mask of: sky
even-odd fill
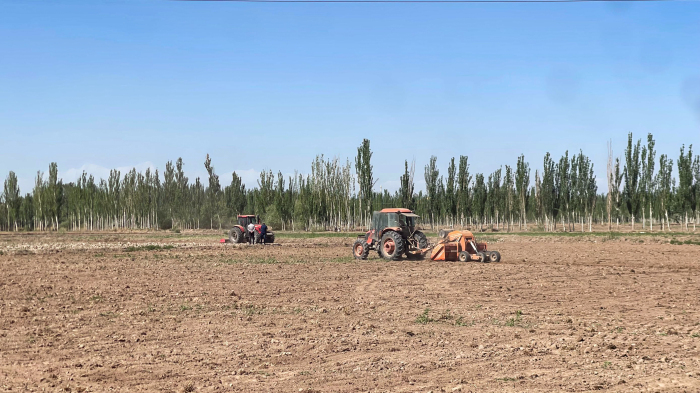
[[[99,178],[108,176],[110,168],[164,169],[166,162],[182,156],[189,179],[207,176],[203,164],[208,153],[223,185],[228,185],[234,169],[251,188],[262,170],[308,173],[315,155],[353,160],[364,137],[370,140],[377,189],[397,190],[405,160],[415,160],[417,189],[423,188],[423,168],[434,154],[443,175],[450,157],[469,156],[470,172],[489,173],[504,165],[514,166],[522,153],[533,170],[541,168],[546,151],[557,159],[565,152],[583,152],[593,160],[601,193],[606,190],[607,142],[611,140],[615,156],[622,156],[629,131],[645,141],[647,133],[655,135],[657,152],[677,158],[681,144],[700,146],[700,1],[630,3],[510,4],[304,4],[166,1],[162,0],[0,0],[0,179],[15,171],[23,194],[31,191],[37,171],[48,172],[49,162],[56,161],[63,181],[73,181],[84,169]]]

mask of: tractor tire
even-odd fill
[[[438,233],[438,237],[442,239],[448,238],[447,237],[449,233],[449,230],[444,229],[440,229]]]
[[[497,251],[491,251],[489,257],[490,262],[500,262],[501,257],[499,252]]]
[[[271,244],[274,243],[275,239],[275,235],[273,234],[268,234],[266,237],[265,243],[267,244]]]
[[[479,262],[486,263],[490,262],[489,261],[489,259],[486,254],[482,252],[478,252],[477,254],[479,257]]]
[[[229,235],[229,241],[232,243],[241,243],[243,242],[245,237],[244,236],[242,231],[238,227],[234,227],[230,230]]]
[[[413,236],[413,237],[417,244],[419,249],[424,249],[428,247],[428,240],[426,236],[423,232],[419,231],[416,231]]]
[[[466,251],[460,251],[458,255],[458,260],[461,262],[466,262],[471,260],[469,253]]]
[[[421,231],[416,231],[413,236],[413,239],[418,249],[424,249],[428,247],[428,240],[424,233],[420,232]],[[421,253],[420,254],[410,253],[407,246],[406,248],[406,258],[413,260],[421,260],[425,258],[425,254]]]
[[[355,259],[366,260],[368,257],[369,252],[369,248],[368,245],[364,239],[358,239],[354,242],[353,247],[353,255]]]
[[[382,257],[387,260],[398,260],[404,252],[405,247],[403,239],[400,234],[394,231],[387,231],[382,237],[379,249]]]

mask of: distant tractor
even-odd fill
[[[241,243],[250,241],[249,234],[246,227],[251,223],[255,224],[254,239],[253,238],[255,244],[262,242],[261,225],[259,216],[251,215],[237,215],[238,225],[234,225],[229,234],[229,241],[232,243]],[[266,234],[265,243],[273,243],[275,238],[274,234],[269,228]]]
[[[410,210],[402,208],[389,208],[373,213],[371,228],[365,235],[359,236],[353,245],[353,256],[358,259],[367,259],[370,250],[377,250],[380,256],[387,260],[399,260],[403,254],[410,259],[422,259],[424,255],[429,249],[428,240],[424,233],[417,229],[417,221],[419,217]]]
[[[501,256],[498,251],[487,251],[487,242],[476,242],[472,232],[464,230],[459,230],[448,232],[442,229],[439,233],[440,241],[433,247],[431,255],[431,260],[440,261],[457,261],[466,262],[470,261],[487,262],[500,262]]]

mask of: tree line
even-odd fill
[[[368,226],[373,211],[386,207],[407,207],[423,217],[423,226],[434,228],[444,226],[504,230],[536,228],[542,230],[591,231],[594,224],[606,224],[609,230],[624,224],[647,229],[670,230],[669,224],[680,224],[684,230],[694,229],[700,214],[700,156],[693,154],[692,146],[682,146],[676,160],[664,154],[656,160],[655,140],[650,133],[644,144],[630,133],[623,156],[616,158],[608,145],[607,189],[599,192],[592,160],[581,151],[556,158],[547,153],[535,174],[522,154],[513,165],[504,165],[489,174],[471,173],[468,156],[452,157],[447,162],[447,171],[441,174],[436,156],[432,156],[424,169],[425,190],[415,191],[415,161],[405,163],[399,189],[393,193],[376,188],[369,140],[365,139],[358,148],[354,162],[316,155],[308,174],[283,175],[281,171],[262,170],[255,188],[248,189],[235,171],[224,186],[207,154],[204,164],[208,178],[191,180],[185,175],[183,159],[167,162],[162,173],[148,169],[144,172],[111,170],[108,179],[96,179],[85,171],[76,181],[64,183],[59,176],[56,162],[49,164],[48,174],[38,171],[32,191],[21,195],[15,172],[9,172],[0,195],[0,231],[67,230],[92,231],[122,229],[172,229],[227,228],[242,214],[258,214],[273,228],[287,230],[351,230]]]

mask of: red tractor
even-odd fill
[[[424,255],[429,249],[427,237],[417,229],[417,219],[420,217],[408,209],[400,208],[389,208],[373,213],[371,230],[356,240],[353,245],[353,255],[358,259],[366,259],[370,250],[377,250],[381,257],[388,260],[399,260],[404,253],[408,259],[422,259]]]
[[[229,241],[232,243],[238,243],[249,242],[250,240],[249,234],[247,230],[248,225],[252,222],[255,226],[254,237],[254,243],[257,244],[262,242],[261,226],[259,216],[251,215],[238,215],[238,225],[236,225],[229,231]],[[269,228],[266,234],[265,243],[273,243],[275,238],[274,234]]]

